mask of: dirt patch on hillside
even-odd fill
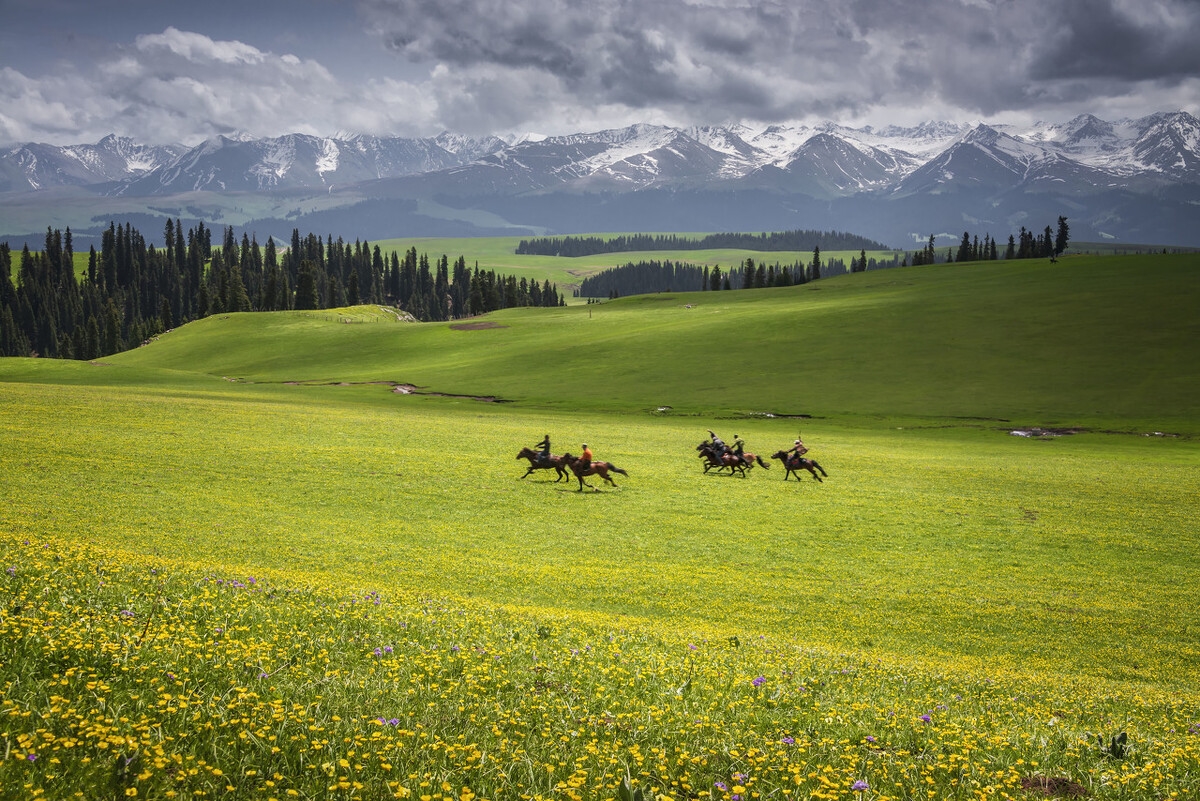
[[[1052,438],[1073,435],[1085,430],[1080,428],[1047,428],[1035,427],[1026,429],[1014,429],[1009,432],[1011,436],[1015,436],[1029,438]]]
[[[1081,798],[1088,796],[1088,790],[1078,783],[1064,777],[1050,777],[1039,775],[1021,777],[1021,785],[1026,791],[1046,797]]]
[[[502,328],[508,327],[499,324],[493,321],[477,321],[479,322],[457,323],[449,325],[451,330],[470,330],[468,331]]]
[[[510,403],[512,401],[494,396],[481,396],[425,391],[415,385],[398,383],[393,385],[392,391],[397,394],[412,395],[421,395],[431,397],[457,398],[492,403]]]

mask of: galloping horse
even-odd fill
[[[734,451],[729,451],[718,458],[711,442],[705,441],[697,445],[698,457],[706,460],[704,468],[705,473],[715,467],[720,471],[726,468],[730,469],[730,475],[738,473],[744,478],[747,470],[752,468],[756,462],[765,469],[769,469],[769,464],[763,461],[761,456],[751,453],[745,453],[739,454]]]
[[[540,453],[525,446],[517,455],[518,460],[524,458],[529,460],[530,465],[527,471],[521,478],[523,479],[536,470],[547,469],[556,469],[557,476],[554,483],[564,479],[569,480],[562,456],[549,455],[546,460],[542,460]]]
[[[567,465],[579,480],[579,491],[583,490],[585,476],[599,475],[613,486],[617,486],[609,475],[609,471],[628,476],[627,472],[611,463],[593,460],[585,468],[580,457],[573,456],[569,453],[565,453],[561,458],[563,463]],[[586,485],[592,487],[591,483]]]
[[[811,473],[814,479],[823,483],[822,477],[818,476],[817,471],[826,477],[829,476],[820,465],[814,460],[802,457],[790,457],[786,451],[781,450],[772,455],[772,459],[778,459],[783,462],[787,470],[785,474],[785,482],[791,474],[795,474],[800,482],[799,470],[806,470]]]

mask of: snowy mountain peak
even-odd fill
[[[165,195],[187,190],[250,191],[342,187],[367,181],[420,175],[435,183],[441,171],[453,171],[454,181],[483,180],[540,191],[575,183],[582,189],[614,184],[622,189],[670,185],[770,187],[772,191],[799,191],[818,197],[838,197],[917,186],[946,188],[975,175],[974,186],[1051,180],[1052,172],[1065,185],[1080,181],[1095,186],[1162,184],[1177,181],[1200,183],[1200,121],[1185,112],[1167,112],[1133,120],[1107,122],[1087,113],[1062,124],[1042,123],[1026,126],[930,121],[912,127],[852,128],[827,121],[818,125],[776,124],[757,129],[741,124],[682,128],[645,124],[558,136],[472,137],[446,132],[431,138],[408,138],[342,133],[328,138],[296,133],[272,138],[253,138],[242,132],[215,136],[192,148],[148,146],[111,134],[94,144],[63,147],[29,144],[0,153],[0,192],[19,192],[64,185],[93,186],[105,193]],[[490,171],[487,178],[468,169],[473,163]]]

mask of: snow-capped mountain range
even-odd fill
[[[4,197],[31,202],[37,194],[68,187],[97,198],[152,199],[200,193],[206,197],[248,193],[293,198],[324,196],[321,204],[299,202],[287,217],[292,220],[345,205],[388,201],[410,214],[432,204],[444,207],[432,219],[491,216],[492,227],[561,230],[577,226],[563,218],[564,205],[578,210],[583,231],[588,202],[620,195],[636,206],[664,193],[689,197],[688,208],[704,206],[703,197],[736,196],[761,208],[773,197],[778,209],[800,215],[811,202],[838,203],[847,210],[919,200],[935,211],[924,230],[942,225],[961,230],[963,222],[993,223],[988,208],[1004,211],[996,225],[1011,225],[1021,198],[1058,198],[1063,213],[1077,217],[1100,197],[1107,198],[1095,212],[1095,234],[1123,238],[1146,228],[1138,222],[1128,234],[1118,223],[1130,213],[1112,205],[1118,195],[1177,202],[1164,215],[1179,218],[1170,230],[1200,229],[1195,203],[1200,187],[1200,121],[1184,111],[1110,122],[1086,114],[1063,124],[1041,123],[1025,128],[977,123],[932,122],[914,127],[853,128],[835,124],[673,128],[648,125],[555,137],[475,138],[446,133],[429,139],[344,134],[323,137],[295,134],[274,138],[219,136],[194,147],[144,145],[112,135],[95,144],[60,147],[30,143],[0,151],[0,234],[6,230]],[[632,216],[650,230],[687,230],[728,229],[714,211],[687,225],[676,213]],[[790,227],[831,227],[856,231],[851,225],[810,225],[798,217]],[[1100,224],[1107,218],[1120,233],[1106,232]],[[617,230],[635,230],[609,214]],[[753,231],[779,227],[766,220]],[[551,195],[570,199],[556,204]]]

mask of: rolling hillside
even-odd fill
[[[544,310],[509,310],[459,324],[340,323],[336,312],[222,315],[170,332],[152,345],[105,360],[123,369],[158,368],[257,382],[390,382],[412,384],[427,392],[496,397],[531,407],[600,411],[648,411],[668,406],[676,413],[809,415],[828,418],[989,418],[1026,425],[1197,430],[1200,323],[1200,257],[1193,255],[1067,258],[1057,263],[993,263],[910,268],[846,276],[785,289],[642,296],[596,305]]]

